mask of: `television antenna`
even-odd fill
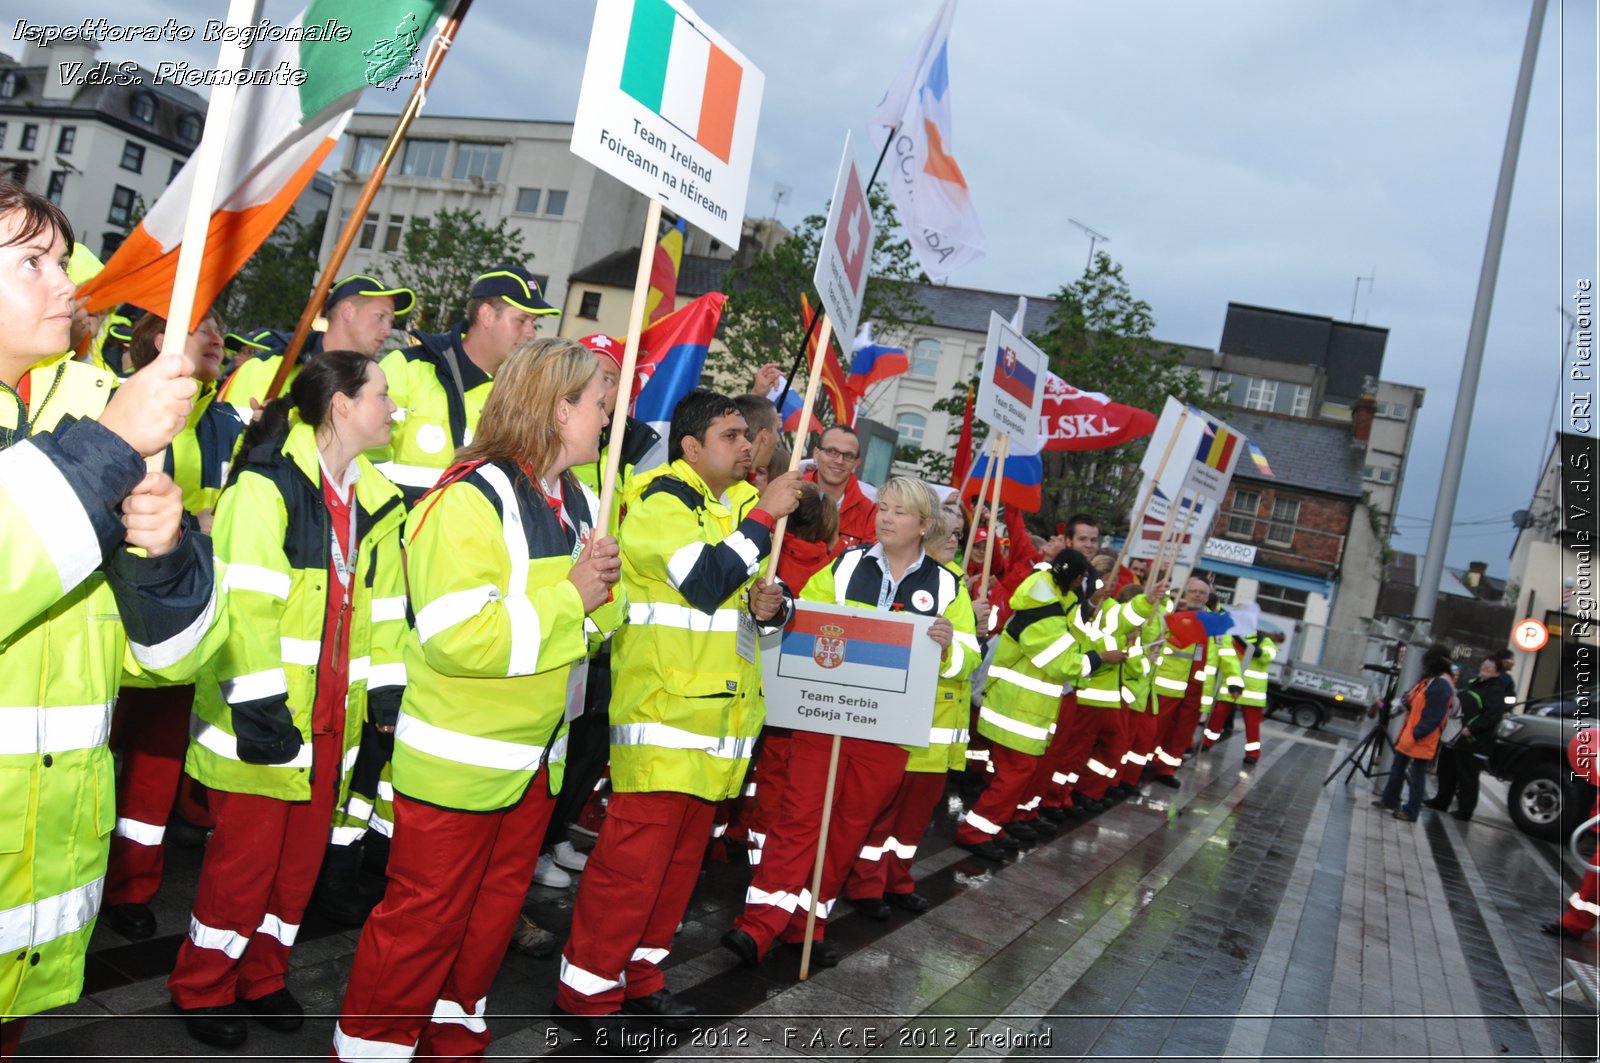
[[[1083,231],[1089,237],[1089,252],[1085,270],[1086,275],[1091,272],[1093,264],[1095,247],[1097,243],[1109,243],[1110,239],[1107,235],[1100,233],[1081,222],[1069,217],[1069,223]]]

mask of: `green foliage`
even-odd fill
[[[464,316],[468,290],[475,277],[501,263],[509,262],[526,265],[533,255],[523,248],[523,234],[504,218],[491,227],[475,209],[445,209],[430,217],[412,217],[402,238],[401,249],[383,268],[388,272],[381,280],[413,289],[418,300],[406,326],[427,331],[443,331]]]
[[[266,327],[292,331],[296,325],[314,285],[318,267],[318,254],[327,214],[320,210],[309,224],[302,224],[291,211],[224,289],[216,304],[229,329],[239,330]]]
[[[1168,394],[1184,402],[1202,402],[1205,396],[1198,372],[1183,367],[1181,351],[1151,338],[1155,322],[1149,303],[1134,298],[1119,265],[1103,252],[1096,255],[1092,269],[1055,293],[1056,306],[1043,331],[1028,337],[1047,354],[1051,370],[1078,389],[1104,393],[1116,402],[1159,414]],[[1138,502],[1139,468],[1147,443],[1142,439],[1110,448],[1090,451],[1044,451],[1044,524],[1053,525],[1054,517],[1084,510],[1098,516],[1107,532],[1124,533],[1130,509]],[[969,385],[977,392],[977,371],[933,407],[950,415],[948,444],[944,451],[922,450],[919,465],[928,476],[948,483]],[[974,456],[981,452],[987,426],[974,424]]]
[[[793,235],[726,276],[723,289],[729,298],[721,323],[725,350],[713,349],[706,368],[738,391],[748,387],[756,369],[767,362],[777,362],[787,375],[801,351],[804,335],[799,302],[803,292],[820,314],[819,296],[811,283],[827,215],[816,213],[806,218]],[[900,330],[930,321],[914,287],[919,278],[910,246],[899,231],[895,213],[887,194],[876,192],[869,195],[876,228],[869,280],[864,296],[861,320],[873,322],[880,333]],[[835,339],[847,357],[852,337],[842,336]],[[805,387],[802,371],[792,386]],[[830,418],[819,410],[819,418],[825,421]],[[826,411],[825,399],[818,404]]]

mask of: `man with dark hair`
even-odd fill
[[[855,474],[861,462],[861,442],[858,433],[848,426],[834,425],[825,430],[812,454],[816,467],[806,474],[806,479],[817,483],[838,505],[840,516],[840,550],[846,549],[859,543],[876,541],[876,505],[863,491]]]
[[[744,393],[733,397],[734,402],[745,419],[747,426],[747,434],[752,446],[752,470],[764,470],[769,468],[773,454],[780,441],[782,426],[777,409],[769,399],[753,393]]]
[[[1091,559],[1098,551],[1101,535],[1101,525],[1098,519],[1087,513],[1080,512],[1073,515],[1065,522],[1064,529],[1068,547]]]
[[[619,536],[629,620],[613,639],[613,692],[610,729],[613,797],[580,885],[557,988],[556,1009],[586,1030],[615,1038],[622,1010],[681,1025],[695,1012],[668,994],[661,970],[696,881],[718,801],[738,795],[763,718],[757,634],[785,623],[791,607],[780,583],[755,578],[769,550],[774,523],[794,510],[799,494],[799,475],[778,476],[759,492],[746,482],[752,451],[744,419],[732,398],[696,389],[677,404],[668,432],[669,464],[642,474],[629,485]]]

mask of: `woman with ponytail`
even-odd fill
[[[216,828],[207,848],[189,930],[167,987],[193,1038],[218,1047],[237,1046],[247,1035],[239,1003],[271,1029],[294,1030],[302,1023],[302,1009],[284,984],[288,958],[327,843],[332,812],[343,799],[365,716],[393,727],[406,677],[399,653],[407,630],[400,536],[405,514],[400,493],[361,453],[389,443],[392,412],[384,374],[374,361],[354,351],[328,351],[306,365],[285,397],[273,401],[245,433],[232,481],[219,498],[213,530],[217,556],[227,563],[229,638],[200,676],[186,770],[210,790]]]

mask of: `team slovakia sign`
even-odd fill
[[[848,132],[813,280],[825,309],[831,318],[835,335],[848,337],[856,334],[873,247],[874,227],[869,204],[855,162],[851,139]]]
[[[795,615],[784,630],[762,640],[762,664],[768,723],[802,730],[925,747],[929,740],[941,649],[927,634],[933,618],[923,615],[888,612],[797,601]]]
[[[1041,350],[1027,340],[997,313],[991,312],[989,327],[974,411],[976,417],[998,431],[1010,434],[1009,449],[1012,453],[1033,454],[1040,450],[1040,418],[1046,390],[1047,358]]]
[[[763,74],[680,0],[598,0],[572,136],[572,151],[725,243],[736,246],[740,238],[764,80]]]

